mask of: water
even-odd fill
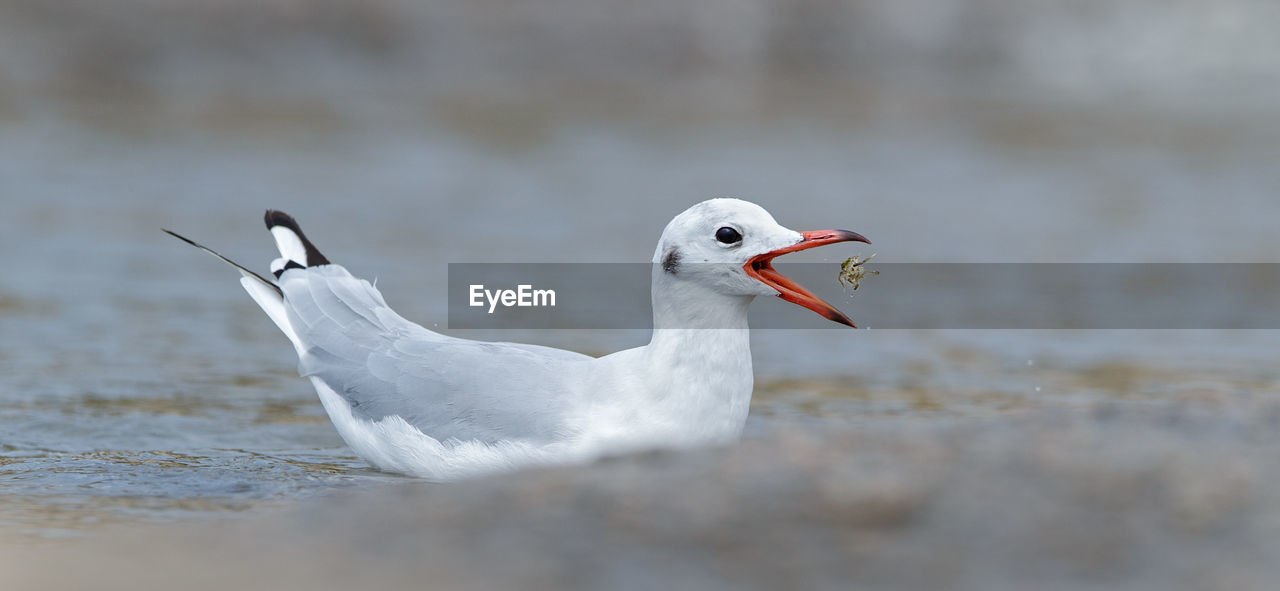
[[[878,262],[1280,262],[1274,229],[1280,208],[1275,115],[1249,98],[1214,97],[1204,77],[1223,76],[1237,88],[1275,89],[1250,61],[1183,72],[1108,61],[1101,78],[1131,80],[1125,67],[1147,72],[1145,92],[1099,83],[1078,63],[1027,40],[1052,29],[1070,39],[1083,25],[1039,18],[998,36],[917,34],[904,63],[862,79],[830,63],[836,81],[783,77],[751,60],[772,63],[773,49],[709,52],[746,68],[704,83],[643,65],[666,54],[638,52],[639,88],[539,85],[513,73],[519,93],[480,74],[458,83],[450,66],[404,82],[417,63],[399,54],[385,62],[283,33],[273,58],[298,70],[233,57],[170,30],[157,46],[186,48],[148,70],[123,53],[122,88],[78,70],[47,69],[50,52],[0,62],[0,119],[0,538],[2,569],[37,584],[59,560],[98,564],[106,582],[133,580],[144,558],[159,556],[178,573],[224,574],[215,565],[244,559],[248,578],[295,574],[302,583],[360,582],[360,572],[443,577],[457,586],[656,587],[656,565],[670,564],[675,579],[737,588],[790,578],[834,588],[857,572],[869,588],[958,581],[974,588],[1097,581],[1154,589],[1195,570],[1204,585],[1235,587],[1274,580],[1276,469],[1280,332],[1257,330],[880,330],[873,310],[856,297],[832,300],[870,330],[764,330],[752,332],[757,387],[743,445],[725,449],[649,454],[440,487],[370,470],[337,438],[286,341],[239,288],[235,272],[159,231],[177,230],[259,270],[276,255],[259,217],[268,206],[291,212],[330,258],[378,284],[393,308],[429,327],[445,326],[448,262],[643,262],[670,217],[702,198],[729,195],[759,202],[790,228],[851,228],[873,239]],[[643,331],[489,331],[454,333],[468,337],[533,342],[600,354],[644,343]],[[982,38],[1018,59],[992,75],[963,61],[994,50],[979,46],[948,62],[946,40]],[[832,266],[858,250],[837,245],[788,257]],[[1123,20],[1098,33],[1117,44],[1137,21]],[[572,63],[594,73],[617,61],[604,54]],[[757,313],[791,306],[771,298],[754,303]],[[335,556],[366,567],[332,574]],[[538,534],[574,543],[533,544]]]
[[[251,143],[210,133],[205,138],[136,138],[52,124],[13,125],[3,147],[8,187],[3,237],[3,405],[5,486],[29,505],[59,508],[56,528],[18,514],[4,520],[7,530],[42,535],[108,519],[172,520],[192,511],[214,513],[316,495],[333,488],[395,479],[366,469],[338,440],[308,384],[296,377],[291,349],[240,290],[230,269],[160,233],[161,226],[182,231],[258,268],[274,255],[258,217],[267,205],[294,212],[331,257],[378,283],[400,312],[429,326],[444,324],[447,262],[520,260],[551,262],[646,260],[666,218],[692,201],[720,193],[757,199],[792,227],[850,226],[870,235],[885,260],[1270,260],[1271,236],[1237,229],[1241,221],[1275,218],[1280,200],[1230,187],[1276,184],[1274,168],[1244,166],[1254,155],[1249,145],[1217,165],[1187,169],[1178,146],[1147,152],[1141,170],[1116,173],[1138,182],[1117,206],[1134,211],[1122,232],[1109,232],[1089,194],[1062,184],[1062,171],[1093,167],[1087,177],[1105,176],[1116,164],[1071,149],[1030,157],[997,143],[917,136],[920,130],[831,133],[800,126],[783,134],[719,129],[639,135],[630,126],[568,128],[535,149],[514,154],[427,129],[367,136],[340,134]],[[877,331],[874,312],[852,299],[840,303],[873,331],[758,331],[753,338],[759,390],[748,433],[766,433],[779,424],[817,420],[855,423],[882,417],[982,416],[1047,405],[1177,397],[1185,389],[1274,392],[1273,354],[1280,338],[1272,331]],[[641,331],[475,331],[477,337],[524,340],[602,353],[644,342]],[[1205,193],[1233,203],[1203,209]],[[805,259],[839,261],[844,251]],[[1193,221],[1176,217],[1179,210],[1200,212]],[[1192,226],[1195,240],[1171,238]],[[787,306],[762,299],[756,307]],[[957,183],[964,195],[945,195]]]

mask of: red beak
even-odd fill
[[[797,283],[778,272],[772,265],[772,260],[780,255],[834,243],[849,241],[855,241],[870,244],[870,240],[855,232],[844,230],[822,230],[816,231],[802,232],[802,241],[789,246],[755,256],[744,265],[744,269],[747,274],[778,291],[780,298],[812,310],[831,320],[856,328],[855,324],[844,314]]]

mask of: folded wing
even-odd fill
[[[554,441],[577,430],[568,408],[581,408],[577,403],[585,394],[561,378],[569,366],[591,361],[591,357],[559,349],[519,344],[470,341],[437,334],[396,314],[369,282],[355,278],[339,265],[327,264],[313,267],[284,269],[279,278],[287,315],[300,356],[300,374],[322,380],[350,405],[354,416],[374,422],[395,414],[436,440],[476,440],[491,443],[501,440]]]

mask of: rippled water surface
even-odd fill
[[[308,385],[296,377],[292,351],[219,263],[160,233],[160,227],[177,228],[259,268],[274,255],[258,213],[267,205],[293,211],[332,258],[379,283],[394,307],[429,326],[443,325],[445,265],[455,261],[645,260],[666,219],[692,201],[722,193],[757,199],[792,227],[851,226],[873,237],[879,257],[902,260],[1017,259],[1176,260],[1190,240],[1169,240],[1169,210],[1200,210],[1199,194],[1185,187],[1276,183],[1273,167],[1246,168],[1249,150],[1204,169],[1184,168],[1178,147],[1148,151],[1127,199],[1135,213],[1123,232],[1094,231],[1089,242],[1069,238],[1076,228],[1100,223],[1087,195],[1061,203],[1063,163],[1047,168],[1051,156],[1088,168],[1096,156],[1063,150],[1027,159],[998,144],[880,132],[759,135],[721,129],[637,137],[629,127],[567,130],[529,152],[505,153],[458,136],[391,132],[368,139],[337,134],[264,144],[223,139],[171,141],[34,124],[15,127],[0,146],[8,179],[2,244],[6,276],[0,293],[4,486],[10,495],[0,523],[7,530],[41,536],[88,530],[103,520],[172,520],[193,513],[214,514],[320,494],[331,489],[397,479],[368,470],[337,438]],[[1048,405],[1163,404],[1171,400],[1275,394],[1274,331],[766,331],[753,335],[758,386],[748,435],[795,423],[935,420],[1000,415]],[[1199,227],[1191,260],[1269,260],[1271,234],[1214,230],[1242,221],[1230,207],[1178,224]],[[640,331],[487,331],[474,336],[540,342],[599,354],[644,342]],[[1280,212],[1280,200],[1239,191],[1226,197],[1251,206],[1258,220]],[[833,285],[816,287],[872,327],[876,316]],[[952,177],[965,178],[964,208],[957,210],[944,193]],[[816,253],[807,260],[841,260],[848,252]],[[767,310],[787,305],[771,299],[754,304]],[[942,225],[935,207],[953,218]]]

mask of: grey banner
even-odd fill
[[[856,292],[838,283],[839,264],[779,264],[777,269],[848,315],[861,327],[893,329],[1280,329],[1280,265],[1195,263],[1141,264],[922,264],[918,263],[872,264],[866,266],[880,274],[865,276]],[[596,264],[467,264],[449,264],[449,327],[454,328],[634,329],[651,327],[650,263]],[[848,328],[775,297],[758,297],[748,310],[752,328]]]

